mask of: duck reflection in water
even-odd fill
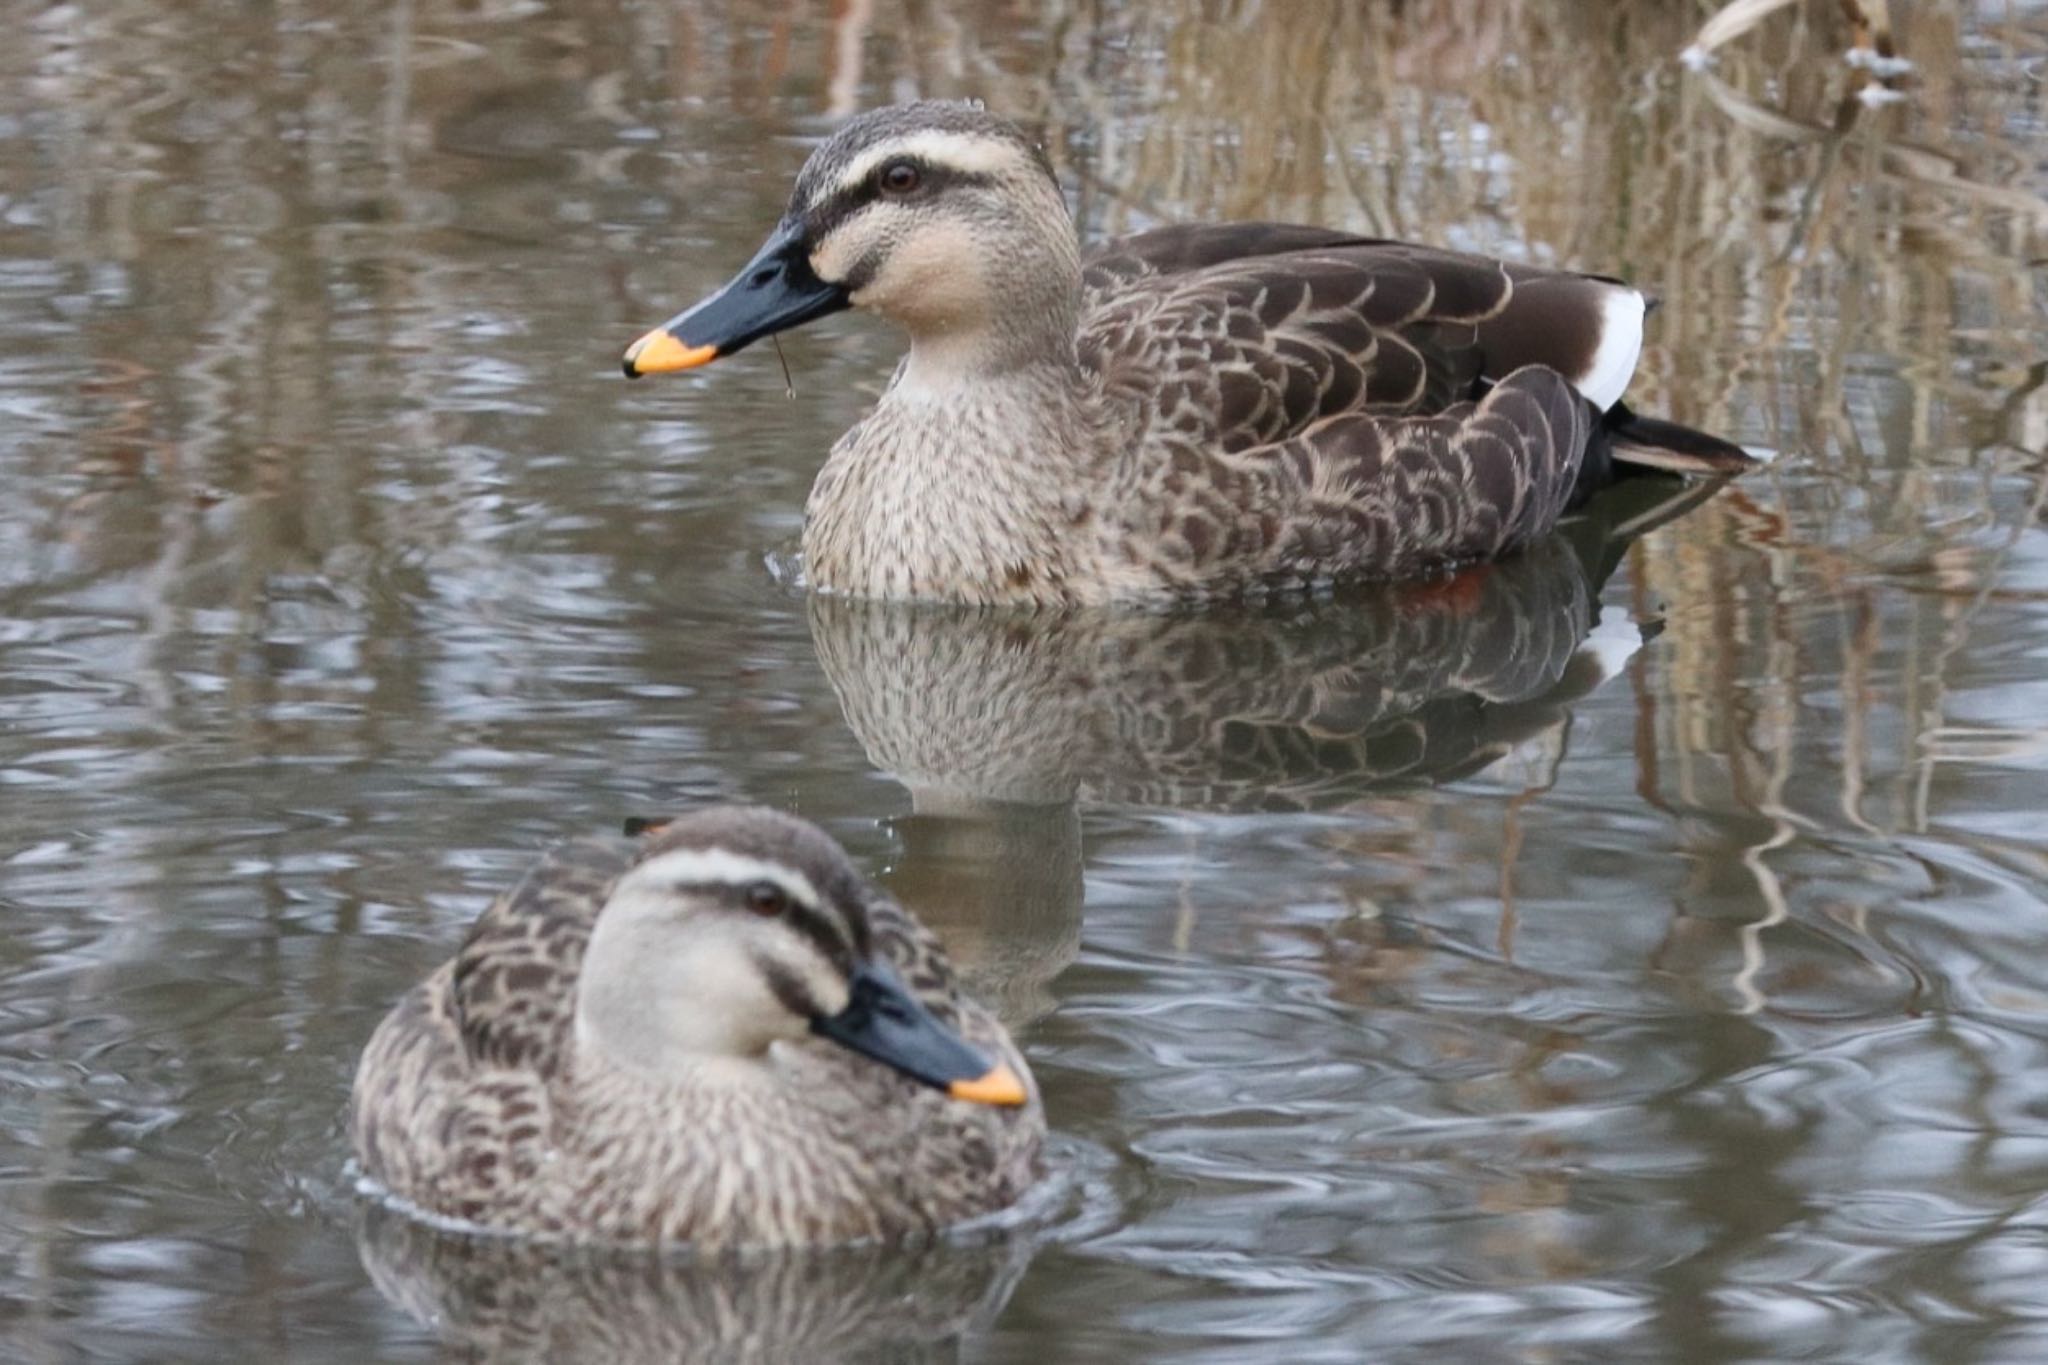
[[[1326,600],[1169,614],[1088,609],[1038,614],[811,596],[813,642],[848,723],[873,763],[908,788],[913,811],[894,822],[903,849],[881,879],[948,943],[966,982],[1014,1028],[1047,1008],[1049,983],[1078,952],[1083,878],[1082,805],[1226,811],[1329,810],[1385,790],[1457,780],[1563,733],[1572,703],[1602,683],[1645,636],[1628,621],[1600,622],[1599,591],[1634,538],[1714,496],[1717,488],[1648,477],[1619,484],[1523,554],[1431,584],[1358,588]]]
[[[1032,1254],[1028,1239],[1013,1236],[877,1252],[874,1248],[775,1251],[705,1259],[685,1259],[554,1245],[449,1236],[381,1206],[366,1206],[358,1227],[359,1252],[378,1290],[422,1324],[431,1324],[445,1344],[495,1362],[626,1365],[707,1361],[769,1365],[815,1360],[953,1361],[965,1336],[987,1327],[1001,1313]]]

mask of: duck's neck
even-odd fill
[[[1047,312],[1028,337],[1007,329],[1000,337],[937,333],[914,336],[911,351],[875,410],[837,444],[812,489],[804,538],[807,575],[817,588],[869,597],[1032,603],[1071,601],[1068,580],[1087,578],[1093,541],[1090,513],[1102,450],[1100,404],[1075,355],[1072,313]]]

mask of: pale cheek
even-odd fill
[[[819,279],[835,284],[844,280],[857,256],[854,245],[841,234],[833,237],[811,254],[809,261],[812,269]]]
[[[901,252],[880,271],[869,285],[852,296],[856,304],[908,320],[940,322],[966,320],[985,315],[987,308],[986,292],[978,269],[972,260],[950,252],[918,256]]]
[[[850,994],[844,982],[834,979],[812,982],[812,997],[823,1013],[829,1016],[841,1012],[850,1002]],[[808,1021],[804,1021],[803,1031],[808,1033]]]

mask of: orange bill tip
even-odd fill
[[[647,374],[671,372],[699,367],[717,358],[719,350],[714,345],[689,346],[665,329],[658,328],[647,333],[634,342],[624,354],[623,369],[628,379]]]
[[[999,1062],[981,1077],[951,1082],[947,1091],[952,1098],[978,1103],[1003,1106],[1019,1106],[1027,1102],[1028,1092],[1018,1075],[1005,1064]]]

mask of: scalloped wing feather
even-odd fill
[[[1243,449],[1294,434],[1315,421],[1349,411],[1428,416],[1475,394],[1475,384],[1535,363],[1556,369],[1604,410],[1620,397],[1639,353],[1646,299],[1635,289],[1606,277],[1506,263],[1478,256],[1282,223],[1175,226],[1106,243],[1085,268],[1082,355],[1126,402],[1156,394],[1160,410],[1184,421],[1181,410],[1206,397],[1213,435],[1226,449]],[[1232,377],[1185,393],[1207,364]]]
[[[644,845],[620,839],[585,838],[550,848],[512,890],[498,897],[480,917],[454,959],[450,989],[450,1007],[466,1054],[478,1065],[528,1069],[545,1076],[555,1075],[565,1054],[576,980],[595,920],[613,882],[635,862]]]
[[[1317,564],[1351,556],[1394,578],[1421,575],[1504,553],[1551,529],[1576,488],[1580,465],[1598,427],[1598,412],[1552,369],[1530,365],[1508,375],[1477,404],[1458,404],[1433,417],[1388,420],[1360,414],[1330,419],[1277,449],[1276,460],[1309,470],[1310,494],[1301,513],[1284,526],[1277,553],[1283,564]]]
[[[1150,438],[1132,443],[1122,476],[1125,551],[1191,591],[1220,578],[1242,581],[1411,576],[1497,554],[1549,529],[1579,487],[1581,468],[1600,435],[1600,409],[1573,386],[1624,384],[1640,341],[1642,296],[1615,281],[1278,223],[1169,228],[1108,244],[1089,264],[1081,353],[1110,401]]]
[[[528,1178],[541,1160],[551,1113],[547,1084],[565,1053],[575,979],[595,916],[612,881],[630,865],[636,847],[623,841],[588,839],[550,849],[512,890],[493,900],[456,954],[404,998],[381,1022],[365,1050],[351,1096],[350,1128],[367,1173],[392,1188],[414,1190],[437,1185],[463,1190],[476,1206],[463,1215],[480,1216],[506,1182]]]
[[[1281,441],[1226,454],[1185,438],[1127,460],[1117,505],[1129,508],[1121,523],[1122,552],[1147,566],[1160,581],[1200,593],[1219,581],[1282,586],[1346,577],[1395,578],[1432,574],[1505,552],[1550,529],[1572,497],[1599,419],[1595,409],[1553,370],[1531,365],[1509,375],[1477,403],[1457,404],[1434,416],[1387,418],[1357,411],[1326,419]]]

